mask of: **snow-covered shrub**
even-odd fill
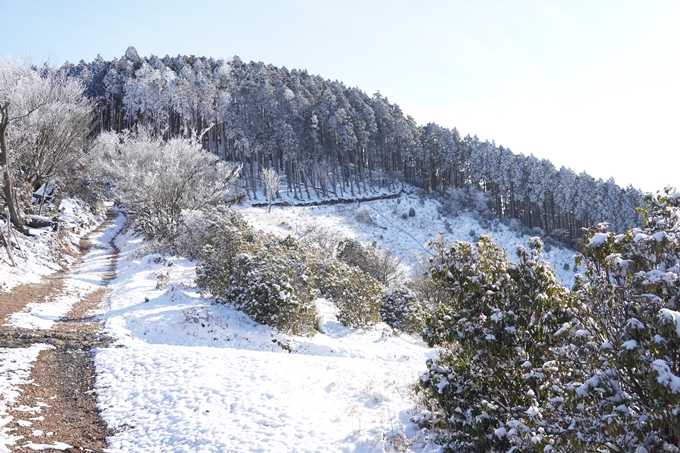
[[[236,257],[242,253],[254,253],[260,247],[261,239],[257,233],[253,230],[240,213],[221,206],[212,210],[207,216],[203,217],[194,213],[187,216],[187,229],[183,229],[177,243],[178,251],[188,256],[198,258],[196,283],[199,287],[218,297],[226,291],[229,285],[229,279],[233,272],[236,265]],[[197,227],[195,231],[189,230],[191,226]]]
[[[233,272],[229,279],[229,285],[220,296],[221,300],[231,303],[249,315],[257,322],[272,326],[283,332],[298,335],[313,335],[317,323],[318,315],[315,303],[318,291],[314,288],[310,273],[297,243],[291,236],[283,240],[271,238],[264,243],[264,250],[254,254],[241,253],[237,256]]]
[[[326,256],[335,255],[338,243],[337,233],[328,228],[318,224],[313,223],[311,224],[306,224],[302,227],[295,227],[294,235],[301,243],[311,249],[317,249]]]
[[[530,239],[531,251],[520,250],[518,264],[504,266],[489,247],[457,245],[434,258],[430,276],[453,296],[455,309],[434,311],[436,320],[428,319],[429,337],[444,346],[436,359],[428,361],[428,371],[417,385],[429,408],[415,419],[423,426],[439,428],[439,440],[453,451],[592,451],[629,452],[680,451],[680,276],[680,193],[668,187],[663,194],[647,197],[648,207],[642,210],[645,220],[644,226],[619,234],[608,232],[605,224],[588,229],[584,234],[582,254],[577,262],[586,269],[569,294],[555,285],[551,270],[535,259],[539,238]]]
[[[370,213],[368,209],[361,207],[359,209],[358,207],[355,217],[358,222],[365,223],[370,225],[374,225],[376,223],[375,222]]]
[[[142,130],[135,134],[102,133],[97,139],[90,155],[94,175],[113,184],[123,200],[131,205],[130,217],[134,222],[134,229],[148,238],[163,240],[175,238],[182,210],[203,210],[224,203],[231,183],[237,176],[240,168],[231,163],[217,162],[216,156],[203,150],[200,142],[182,138],[175,138],[165,141],[154,138],[146,131]]]
[[[179,223],[177,237],[175,241],[177,251],[180,255],[190,259],[195,260],[200,257],[207,242],[206,231],[210,224],[205,212],[196,210],[186,210],[181,213],[180,225]]]
[[[364,328],[373,326],[380,321],[380,315],[378,309],[382,303],[382,297],[383,288],[378,281],[367,275],[358,268],[348,265],[331,258],[321,261],[317,261],[310,264],[314,278],[315,286],[320,290],[321,294],[333,302],[338,308],[338,320],[345,326],[356,328]]]
[[[317,319],[317,311],[314,303],[317,293],[305,262],[305,257],[297,241],[291,237],[282,240],[264,236],[253,231],[238,213],[222,208],[217,208],[204,220],[200,222],[206,243],[200,255],[197,271],[197,285],[207,292],[219,302],[232,304],[260,323],[272,326],[283,332],[301,335],[313,334]]]
[[[447,296],[431,304],[423,335],[429,344],[442,346],[436,358],[427,360],[428,371],[421,376],[416,388],[422,396],[425,410],[413,419],[423,427],[436,429],[438,441],[449,451],[462,452],[485,451],[509,451],[513,446],[519,451],[542,451],[554,439],[542,431],[540,420],[543,413],[560,395],[551,385],[554,371],[550,364],[550,348],[558,339],[552,334],[571,317],[563,305],[566,291],[555,279],[554,274],[547,264],[537,260],[542,243],[539,239],[531,241],[529,250],[519,247],[517,264],[508,261],[503,250],[491,242],[489,236],[481,235],[477,243],[456,242],[449,247],[438,241],[433,244],[436,254],[431,260],[428,276]]]
[[[619,234],[608,232],[606,225],[602,224],[588,230],[584,233],[582,254],[577,264],[585,266],[585,278],[576,283],[574,292],[579,301],[578,319],[590,342],[568,351],[561,360],[581,375],[580,385],[572,393],[573,417],[582,420],[578,425],[585,445],[601,447],[606,444],[615,445],[623,451],[680,451],[680,193],[668,187],[663,194],[646,196],[648,207],[640,210],[644,217],[644,226]]]
[[[337,258],[341,261],[350,266],[358,267],[364,271],[369,268],[370,257],[369,256],[369,251],[359,242],[353,239],[347,238],[339,242],[337,248]]]
[[[414,208],[412,207],[410,208],[408,213],[409,217],[415,217],[416,213]]]
[[[378,308],[382,321],[386,323],[397,330],[409,333],[417,333],[421,332],[423,325],[423,311],[415,293],[403,287],[398,287],[387,292],[382,298],[382,305]]]

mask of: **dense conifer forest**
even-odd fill
[[[106,61],[100,57],[91,62],[66,63],[60,71],[79,80],[86,86],[85,94],[97,103],[96,132],[129,130],[142,127],[158,136],[200,138],[205,148],[225,160],[241,164],[240,184],[248,197],[258,198],[259,172],[266,168],[276,169],[284,178],[283,188],[299,198],[342,196],[363,197],[382,187],[395,190],[404,183],[444,196],[459,188],[475,188],[485,194],[491,211],[501,218],[517,219],[529,228],[537,228],[560,239],[580,237],[582,227],[607,220],[617,231],[637,225],[639,220],[634,208],[641,204],[641,193],[633,187],[620,188],[612,178],[606,181],[563,167],[557,170],[550,161],[512,152],[509,148],[471,136],[460,137],[459,131],[431,123],[422,126],[379,92],[370,96],[358,88],[310,74],[305,70],[281,68],[259,62],[244,63],[238,56],[227,61],[191,56],[141,57],[131,46],[120,59]]]

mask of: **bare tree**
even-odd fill
[[[78,81],[68,78],[47,65],[37,70],[29,62],[6,57],[0,59],[0,165],[2,173],[2,195],[8,210],[11,223],[20,230],[24,230],[24,222],[20,215],[21,209],[17,202],[14,187],[17,176],[36,190],[47,179],[67,172],[82,153],[85,140],[90,131],[93,110],[92,103],[83,96],[83,87]]]
[[[385,285],[389,287],[401,283],[405,278],[405,276],[402,265],[402,261],[391,249],[380,249],[375,247],[371,247],[374,249],[372,255],[372,276]]]
[[[200,210],[225,203],[231,185],[241,170],[241,166],[227,162],[217,162],[217,156],[203,150],[200,142],[191,139],[175,138],[165,141],[152,137],[148,130],[141,129],[138,133],[118,134],[111,132],[101,134],[97,139],[90,154],[92,175],[96,178],[111,182],[123,200],[132,206],[131,218],[135,221],[135,229],[149,238],[164,240],[174,240],[183,210]]]
[[[261,170],[260,177],[265,188],[267,193],[269,205],[268,212],[270,212],[273,198],[275,193],[279,190],[280,184],[280,177],[278,173],[275,169],[270,168],[266,168]]]

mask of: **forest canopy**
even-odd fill
[[[273,168],[285,177],[282,189],[297,197],[363,195],[382,187],[394,189],[404,183],[446,195],[451,190],[473,187],[486,194],[488,208],[500,218],[518,218],[525,226],[572,238],[580,237],[582,227],[606,220],[618,231],[640,224],[634,208],[641,204],[641,193],[632,187],[621,188],[611,179],[606,181],[563,167],[557,170],[549,160],[514,153],[508,148],[470,136],[461,137],[458,131],[432,123],[420,125],[379,92],[370,96],[360,90],[301,70],[281,68],[259,62],[244,63],[238,56],[228,61],[196,56],[141,57],[131,46],[121,58],[106,61],[100,57],[89,63],[65,64],[60,70],[85,85],[85,95],[97,102],[97,131],[115,131],[132,130],[140,126],[165,139],[175,137],[200,138],[203,147],[223,159],[242,165],[241,183],[249,197],[258,198],[259,175],[264,168]]]

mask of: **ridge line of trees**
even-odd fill
[[[282,175],[282,188],[297,198],[353,196],[375,193],[381,188],[393,190],[405,183],[421,188],[426,192],[445,192],[452,189],[473,187],[488,194],[490,209],[500,218],[516,218],[529,228],[539,227],[548,234],[555,232],[564,239],[581,237],[581,228],[606,220],[618,231],[640,224],[634,208],[641,203],[641,192],[631,186],[622,189],[611,179],[606,181],[563,167],[558,170],[548,160],[514,153],[508,148],[470,136],[461,137],[456,129],[448,129],[432,123],[422,126],[379,93],[369,96],[361,90],[299,70],[253,62],[247,63],[236,57],[229,61],[193,56],[140,57],[133,47],[129,47],[122,58],[106,61],[99,57],[90,63],[66,64],[60,70],[84,84],[86,96],[97,101],[95,132],[131,130],[142,127],[163,138],[184,137],[200,140],[204,148],[222,159],[243,165],[239,183],[248,197],[257,199],[265,193],[258,176],[263,169],[272,168]]]

